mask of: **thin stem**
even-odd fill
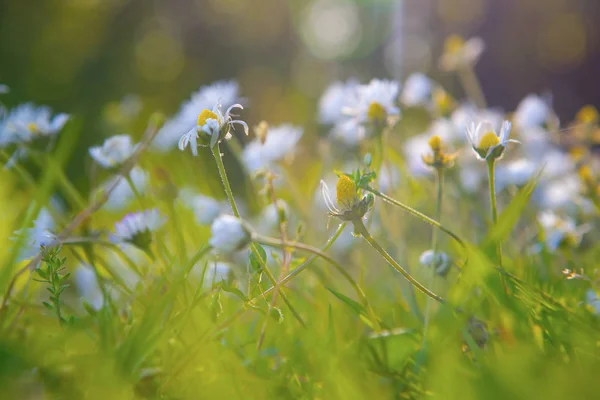
[[[464,241],[458,236],[448,229],[443,226],[437,221],[416,210],[405,204],[398,201],[393,198],[386,195],[368,186],[363,188],[365,190],[372,193],[377,196],[381,198],[389,203],[399,207],[410,213],[433,226],[434,226],[441,230],[450,236],[455,240],[462,246],[465,247]]]
[[[363,303],[373,321],[372,321],[377,329],[380,330],[379,319],[374,313],[363,290],[360,286],[345,269],[345,268],[332,258],[319,249],[309,245],[297,242],[291,243],[284,243],[280,240],[260,235],[261,234],[253,233],[253,240],[262,244],[282,248],[289,247],[308,252],[313,254],[321,258],[331,264],[348,282],[353,288]],[[281,285],[286,282],[287,277],[281,281]]]
[[[494,226],[498,223],[498,216],[496,196],[495,183],[495,160],[492,159],[487,161],[489,181],[490,200],[491,206],[492,221]],[[503,264],[502,259],[502,251],[500,242],[496,243],[497,256],[499,265],[502,267]]]
[[[426,295],[444,305],[446,302],[443,298],[435,294],[420,283],[393,259],[378,243],[369,233],[361,220],[353,221],[354,225],[355,231],[359,233],[388,263],[392,267],[403,275],[409,282]]]
[[[240,214],[236,204],[222,159],[222,155],[220,150],[218,142],[211,150],[216,163],[223,186],[227,197],[235,217],[240,218]],[[301,325],[305,326],[305,324],[300,316],[294,308],[283,291],[282,291],[280,295],[292,313],[300,323]],[[272,285],[276,285],[277,281],[269,269],[265,266],[263,270]],[[252,252],[257,259],[258,260],[263,260],[254,243],[252,243],[250,247]]]
[[[146,208],[145,207],[144,201],[140,193],[137,189],[130,175],[131,174],[125,174],[124,177],[137,200],[142,208]]]

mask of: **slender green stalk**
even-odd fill
[[[236,204],[222,159],[222,156],[218,142],[211,150],[216,163],[223,186],[227,197],[235,217],[240,218],[240,214]],[[283,291],[280,294],[282,298],[292,313],[301,324],[301,325],[305,326],[305,324],[300,316],[294,308]],[[276,285],[277,281],[269,269],[266,266],[262,269],[272,285]],[[257,259],[262,261],[262,258],[253,242],[250,247],[252,252]]]
[[[444,183],[444,168],[436,168],[437,193],[436,210],[435,216],[438,221],[441,221],[441,217]],[[435,287],[436,266],[436,260],[438,249],[438,230],[434,227],[432,230],[431,248],[434,255],[432,264],[430,267],[429,286],[433,288]],[[423,341],[423,346],[425,345],[426,339],[426,335],[428,330],[431,305],[431,298],[427,297],[424,320]]]
[[[125,175],[123,175],[123,176],[134,194],[141,207],[143,208],[145,207],[145,203],[143,198],[138,190],[135,185],[129,173]]]
[[[388,263],[392,267],[403,275],[409,282],[426,295],[442,304],[447,303],[444,299],[431,291],[421,284],[392,258],[378,243],[369,233],[361,220],[357,220],[352,222],[354,223],[355,232],[358,232]]]
[[[491,206],[492,221],[494,226],[498,223],[498,216],[496,196],[495,183],[495,160],[487,160],[487,162],[489,181],[490,200]],[[502,267],[503,264],[502,259],[502,254],[501,243],[497,242],[496,245],[497,256],[499,265]]]
[[[348,282],[354,289],[366,308],[377,330],[380,330],[379,319],[374,313],[363,290],[360,286],[345,269],[345,268],[332,258],[317,248],[301,243],[285,243],[282,241],[277,239],[264,236],[254,233],[252,238],[257,242],[266,245],[283,248],[290,247],[309,252],[321,258],[331,264]],[[284,278],[281,282],[282,283],[286,282]]]
[[[393,198],[386,195],[368,186],[363,188],[365,190],[372,193],[377,196],[381,198],[389,203],[399,207],[410,213],[433,226],[441,230],[450,236],[460,244],[464,247],[465,245],[464,241],[458,236],[448,229],[443,226],[437,221],[425,215],[405,204],[398,201]]]

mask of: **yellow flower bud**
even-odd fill
[[[344,205],[348,207],[350,206],[358,199],[356,186],[352,179],[345,175],[341,175],[338,179],[336,186],[336,190],[337,202]]]
[[[374,122],[383,123],[386,121],[387,117],[387,112],[385,108],[380,104],[376,102],[372,102],[369,106],[367,113],[368,119]]]
[[[428,143],[431,149],[434,153],[439,153],[442,149],[442,143],[441,139],[438,135],[434,135],[429,139]]]

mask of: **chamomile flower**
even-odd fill
[[[353,118],[358,122],[362,124],[373,124],[378,125],[385,124],[389,117],[399,117],[400,111],[396,104],[400,88],[400,84],[396,81],[388,80],[373,79],[367,85],[361,85],[358,89],[358,93],[353,103],[343,109],[344,114]]]
[[[214,249],[221,253],[228,254],[244,249],[251,242],[251,233],[249,229],[239,218],[229,215],[221,215],[213,221],[211,228],[211,236],[209,243]]]
[[[89,149],[90,156],[102,167],[111,169],[119,166],[124,163],[127,159],[131,157],[136,150],[138,145],[134,145],[130,136],[125,134],[120,135],[116,135],[109,138],[104,142],[102,146],[94,146]]]
[[[467,137],[471,144],[474,152],[479,160],[489,160],[501,158],[509,142],[520,143],[517,141],[509,138],[511,126],[510,122],[504,120],[501,130],[497,133],[492,123],[488,121],[484,121],[476,124],[472,122],[466,133]]]
[[[452,264],[449,256],[445,253],[440,251],[436,252],[430,249],[431,250],[427,250],[420,255],[419,260],[420,264],[425,267],[432,267],[435,269],[435,273],[440,276],[446,276],[449,271]]]
[[[439,135],[433,135],[428,140],[429,149],[421,155],[423,163],[429,167],[438,170],[452,167],[457,156],[456,153],[447,153],[445,143]]]
[[[227,108],[236,103],[243,103],[239,96],[239,86],[237,82],[233,81],[219,81],[210,85],[204,86],[191,95],[190,99],[183,103],[176,115],[164,124],[157,134],[152,144],[152,148],[162,151],[168,151],[175,148],[183,132],[188,132],[197,125],[198,115],[199,110],[211,109],[215,104],[220,103],[223,107]]]
[[[115,224],[115,233],[118,240],[123,242],[132,244],[143,250],[147,250],[152,241],[152,233],[159,229],[167,221],[156,208],[143,211],[127,214],[123,219]]]
[[[519,104],[513,116],[513,121],[516,127],[520,130],[542,126],[547,122],[550,117],[552,112],[547,100],[535,94],[530,94],[523,99]]]
[[[247,145],[244,149],[242,155],[242,159],[247,168],[250,172],[254,172],[260,169],[265,168],[282,161],[289,157],[293,154],[298,142],[303,134],[303,128],[292,125],[285,124],[273,127],[269,127],[263,140],[257,138]]]
[[[374,201],[373,195],[369,194],[361,198],[358,188],[352,179],[345,175],[340,175],[336,184],[336,203],[332,199],[327,184],[322,179],[320,184],[321,188],[321,192],[329,211],[329,215],[340,219],[344,221],[353,221],[362,219],[372,206]]]
[[[33,227],[22,229],[15,231],[11,240],[16,243],[19,239],[23,240],[22,246],[19,250],[18,260],[21,261],[30,259],[36,256],[39,252],[41,246],[48,246],[56,241],[56,236],[53,232],[56,224],[48,209],[42,208],[37,217],[33,223]]]
[[[482,39],[477,37],[471,38],[465,41],[463,38],[457,35],[452,35],[445,40],[444,47],[444,52],[440,60],[440,69],[447,71],[451,71],[474,66],[478,61],[485,48],[485,45]]]
[[[21,144],[28,143],[40,137],[48,137],[56,135],[63,127],[69,119],[69,115],[62,113],[53,116],[50,108],[41,106],[36,106],[30,103],[26,103],[16,107],[6,114],[0,121],[0,148],[13,144]]]
[[[351,79],[345,82],[338,81],[331,84],[324,92],[319,101],[319,119],[322,124],[332,125],[338,123],[344,116],[343,110],[348,106],[352,99],[358,95],[358,91],[359,83],[355,80]]]
[[[421,73],[414,73],[408,77],[404,84],[404,87],[400,96],[401,103],[408,107],[423,106],[428,104],[431,99],[433,87],[432,81],[425,75]]]
[[[552,251],[556,251],[560,247],[564,246],[577,247],[580,243],[584,234],[590,230],[590,226],[586,225],[577,226],[573,219],[566,217],[561,217],[553,212],[546,211],[539,214],[538,217],[539,224],[543,227],[545,235],[545,242],[548,249]]]
[[[245,134],[248,135],[249,129],[245,121],[237,120],[233,120],[232,110],[236,108],[243,109],[242,104],[235,104],[231,106],[223,113],[221,104],[217,103],[212,110],[205,109],[197,116],[197,125],[181,137],[178,144],[179,149],[182,151],[189,145],[193,155],[197,156],[197,146],[208,146],[213,147],[222,140],[231,138],[230,130],[234,124],[241,125],[244,129]]]

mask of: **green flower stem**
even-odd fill
[[[193,268],[196,263],[212,250],[212,246],[211,246],[207,244],[199,249],[189,260],[185,269],[187,275],[188,274],[189,274]]]
[[[129,186],[134,194],[137,200],[142,208],[145,208],[145,203],[140,193],[137,189],[129,173],[124,175],[123,176],[123,177],[127,182]]]
[[[317,248],[301,243],[285,243],[278,239],[264,236],[254,233],[253,236],[253,240],[257,242],[265,245],[283,248],[289,247],[308,252],[313,254],[321,258],[331,264],[348,282],[354,289],[366,308],[373,323],[377,330],[381,330],[379,319],[375,314],[369,303],[367,298],[364,292],[360,286],[345,269],[345,268],[332,258]],[[281,284],[285,283],[285,279],[282,279]]]
[[[227,197],[235,217],[240,218],[240,214],[236,204],[222,159],[222,156],[218,142],[211,150],[216,163],[223,186]],[[305,326],[305,325],[302,319],[296,311],[283,291],[280,294],[282,298],[292,313],[301,324],[301,325]],[[272,285],[276,285],[277,281],[268,268],[264,266],[263,270]],[[250,247],[252,252],[258,261],[262,261],[262,258],[253,242]]]
[[[399,207],[410,213],[433,226],[441,230],[450,236],[455,240],[462,246],[464,247],[465,245],[464,241],[458,236],[448,229],[443,226],[437,221],[423,214],[407,205],[396,200],[368,186],[363,188],[365,190],[372,193],[376,196],[381,198],[389,203]]]
[[[353,221],[355,232],[359,233],[388,263],[393,268],[400,273],[412,284],[423,293],[442,304],[447,303],[443,298],[435,294],[420,283],[402,267],[387,253],[369,233],[361,219]]]
[[[441,217],[444,183],[444,168],[436,168],[437,193],[436,210],[435,216],[437,221],[441,221]],[[434,289],[435,285],[436,267],[435,262],[438,250],[438,230],[434,227],[432,230],[431,248],[434,254],[432,265],[430,265],[430,273],[428,285]],[[423,346],[424,346],[428,329],[431,305],[431,298],[427,298],[424,320],[423,341]]]
[[[491,159],[487,160],[489,182],[490,198],[492,218],[493,225],[496,226],[498,219],[498,215],[496,198],[495,181],[495,159]],[[497,261],[500,268],[503,269],[503,264],[502,249],[500,241],[496,242],[496,247]],[[506,293],[507,289],[507,283],[504,274],[501,274],[502,284]]]
[[[482,109],[486,108],[486,102],[484,94],[478,79],[472,67],[470,66],[466,66],[458,69],[458,75],[467,96],[469,98],[474,101],[478,108]]]

